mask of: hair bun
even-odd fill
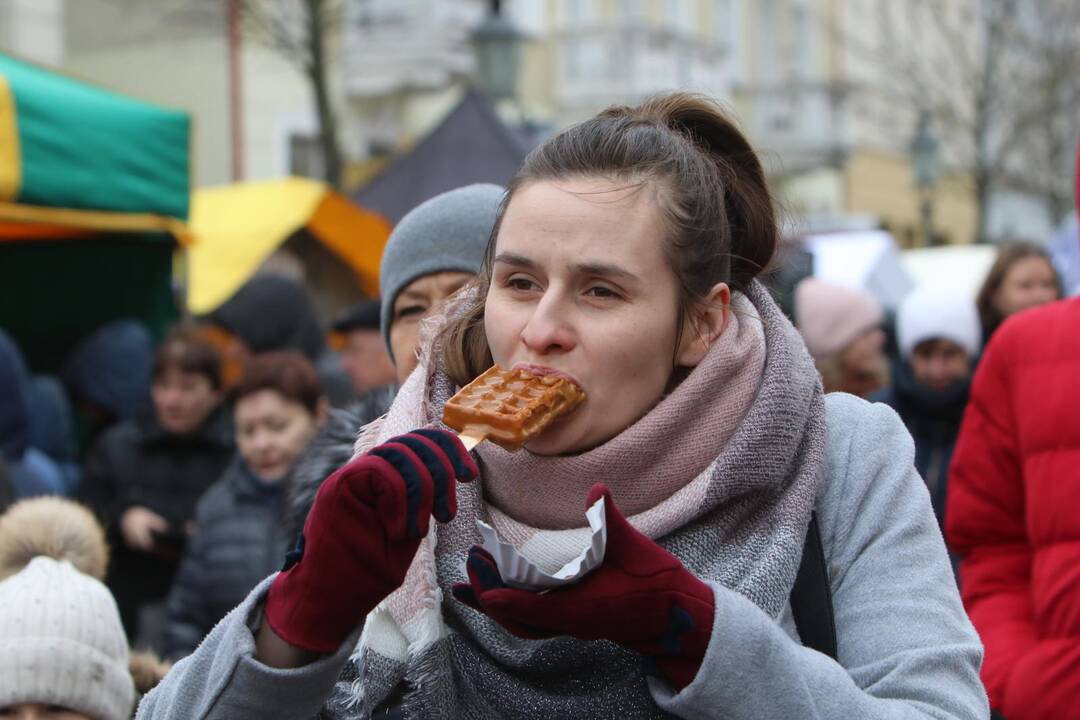
[[[100,580],[104,580],[108,559],[108,551],[104,530],[89,510],[76,502],[59,497],[47,496],[23,500],[12,505],[0,518],[0,581],[19,572],[38,556],[46,556],[58,560],[67,560],[81,572]]]

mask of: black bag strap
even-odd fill
[[[790,602],[795,624],[803,645],[837,660],[837,644],[835,622],[828,571],[816,513],[812,513],[804,546],[802,558],[795,582],[790,595]]]

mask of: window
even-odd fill
[[[325,177],[325,167],[323,162],[322,151],[318,136],[298,133],[292,133],[289,137],[289,171],[291,175],[321,179]]]
[[[813,66],[812,48],[813,36],[813,25],[810,8],[803,2],[796,2],[792,9],[792,52],[793,74],[797,77],[805,77],[810,74]]]
[[[695,17],[694,13],[695,7],[693,0],[666,0],[664,8],[664,20],[666,25],[677,29],[683,32],[691,33],[695,31],[696,27]]]
[[[620,0],[618,6],[619,19],[626,21],[643,21],[647,19],[647,15],[645,5],[645,0]]]
[[[567,16],[567,24],[571,26],[576,26],[594,21],[595,19],[595,0],[566,0]]]
[[[771,83],[779,80],[779,47],[776,34],[778,29],[776,0],[761,0],[758,17],[759,61],[759,82]]]
[[[715,0],[713,4],[713,34],[717,42],[725,45],[729,44],[735,33],[735,22],[732,4],[732,0]]]

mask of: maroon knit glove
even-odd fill
[[[486,614],[520,638],[542,638],[567,635],[586,640],[607,639],[638,652],[655,662],[655,669],[678,690],[692,682],[703,659],[712,632],[715,604],[712,589],[686,569],[679,560],[632,526],[618,510],[606,486],[597,483],[588,494],[587,507],[604,496],[607,530],[607,544],[604,562],[577,583],[540,594],[505,586],[492,556],[479,546],[471,547],[466,565],[470,583],[453,587],[455,598]]]
[[[377,604],[401,585],[422,538],[428,533],[430,516],[447,523],[456,515],[456,478],[468,482],[479,474],[475,464],[454,433],[424,429],[394,438],[348,463],[329,477],[318,492],[296,549],[288,556],[286,566],[271,585],[265,607],[266,620],[275,633],[294,647],[321,653],[334,652]]]

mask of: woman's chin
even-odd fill
[[[531,440],[524,447],[534,455],[547,456],[569,455],[579,453],[589,449],[588,438],[571,424],[557,424],[553,427],[547,429]]]

